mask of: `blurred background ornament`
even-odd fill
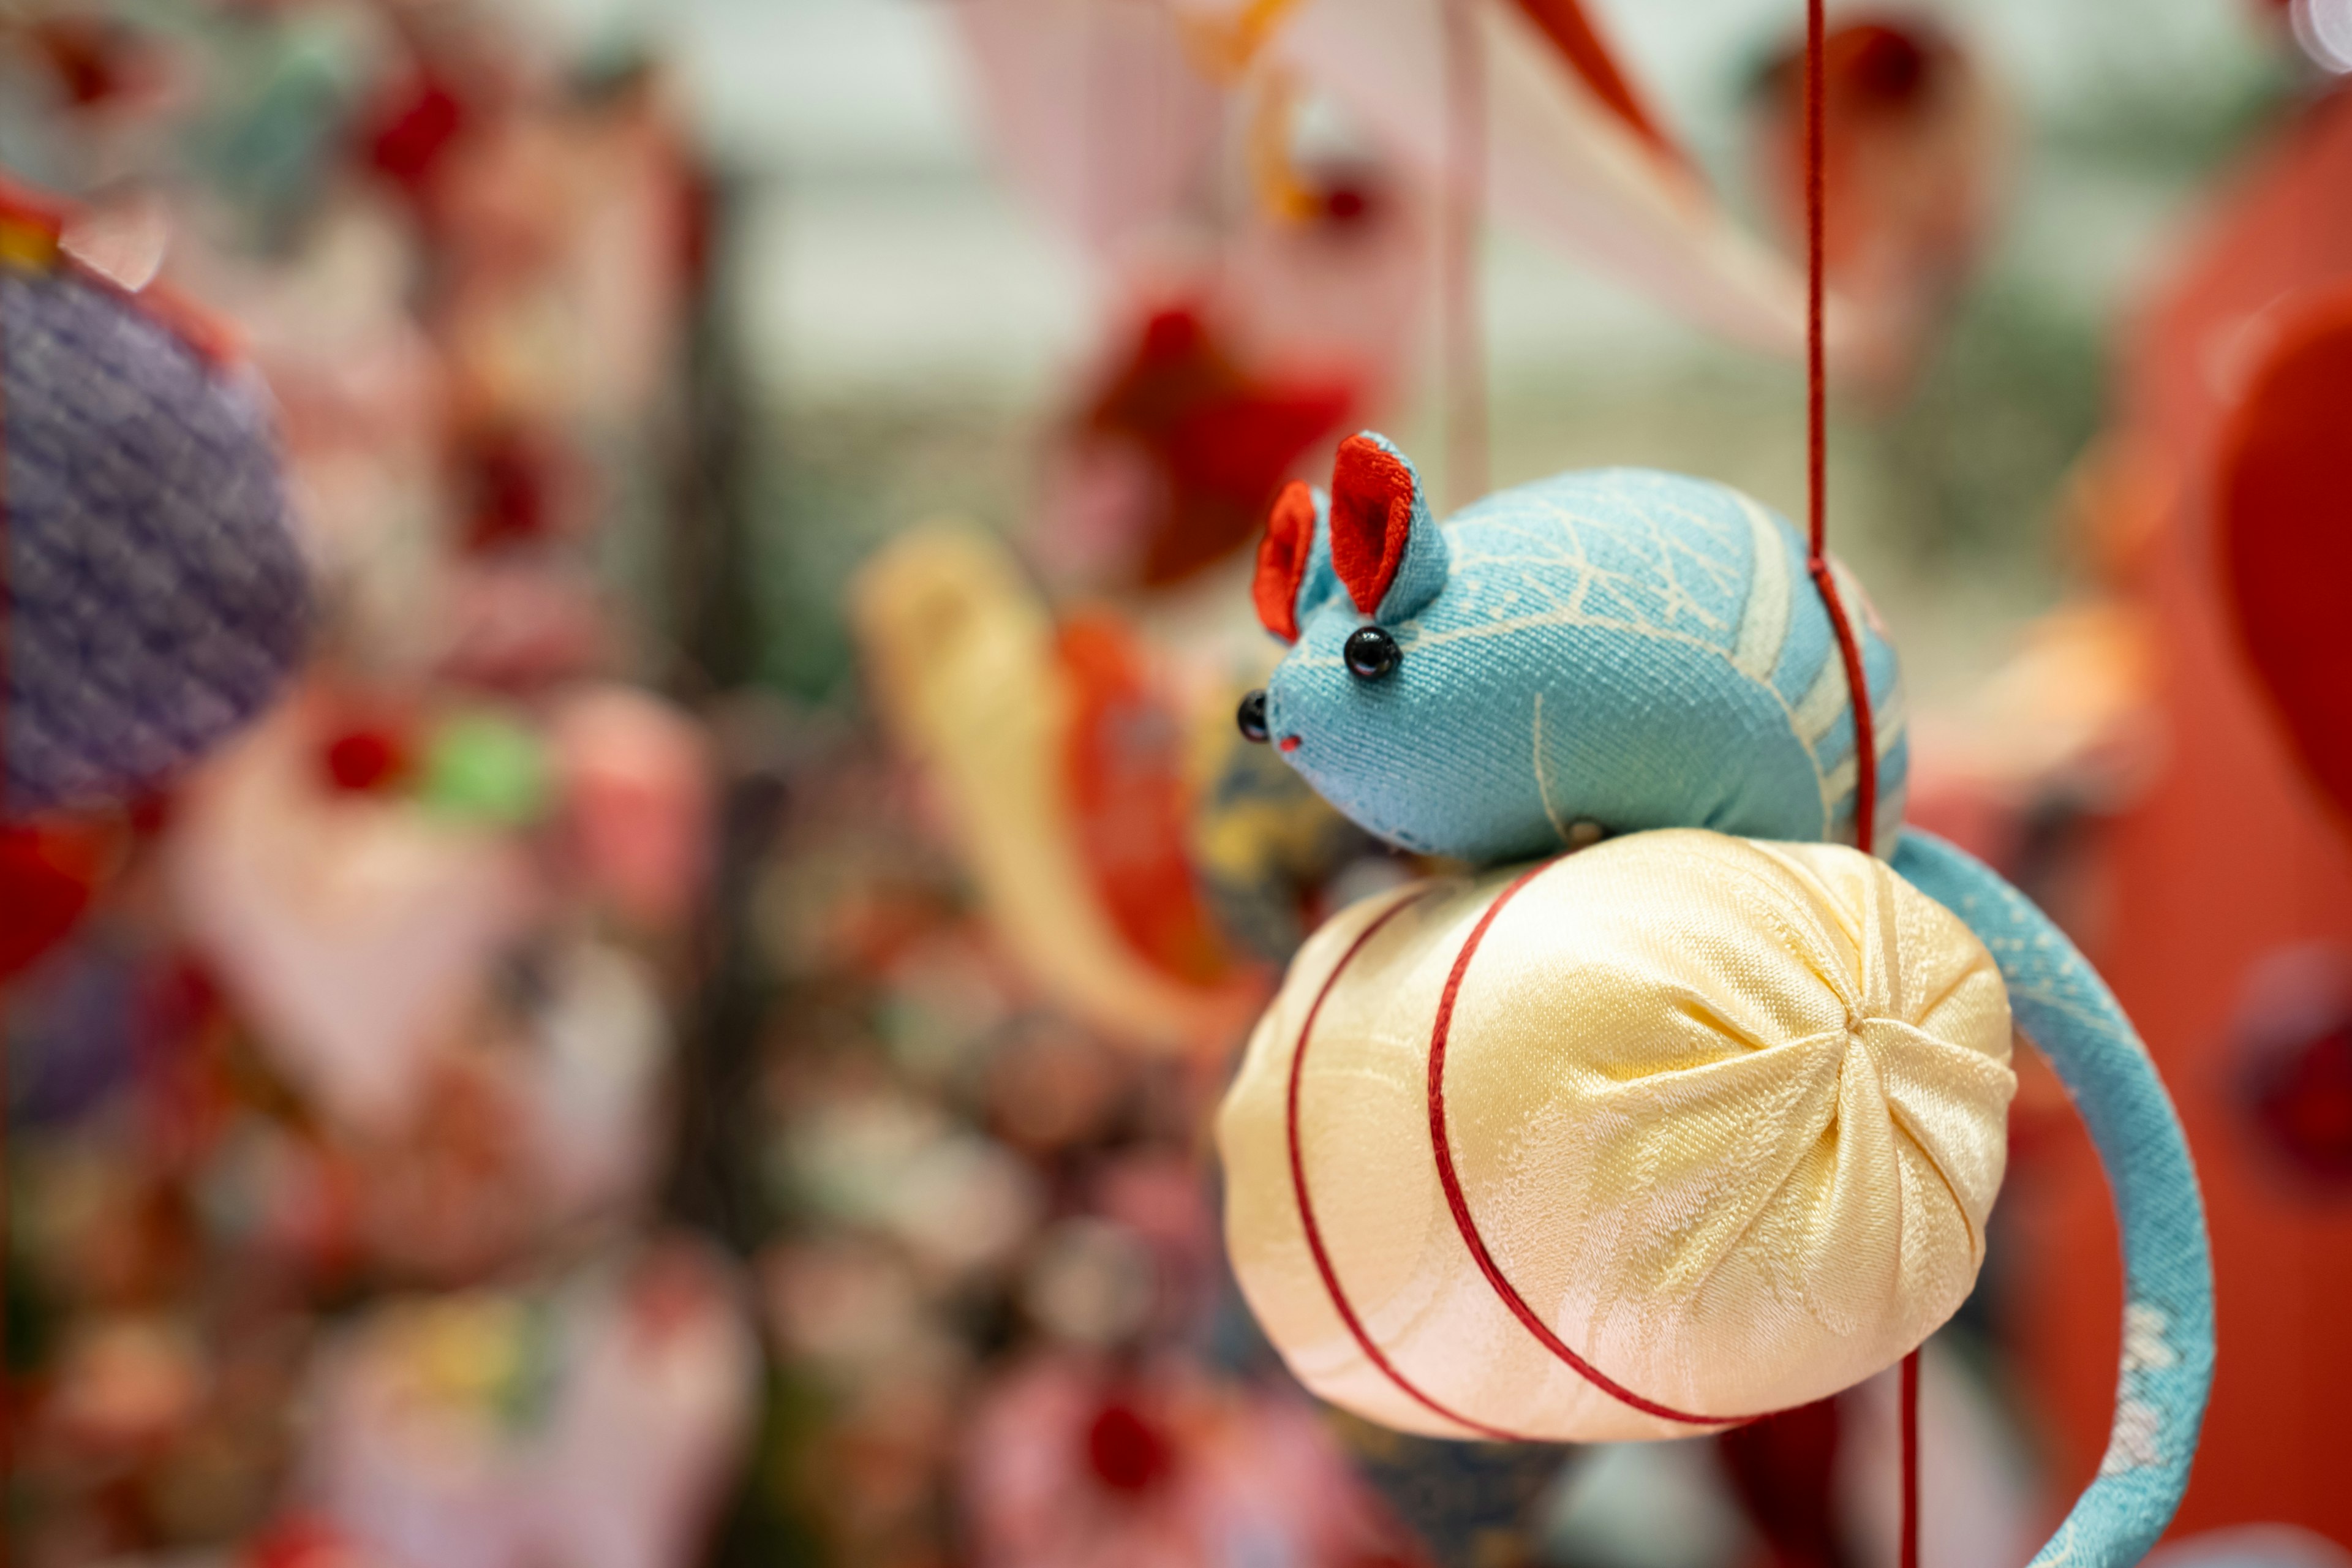
[[[1183,226],[1208,194],[1212,163],[1227,109],[1224,87],[1188,57],[1181,15],[1151,0],[982,0],[955,12],[989,136],[1013,183],[1049,219],[1103,263],[1113,264],[1181,239]]]
[[[102,825],[73,818],[53,818],[0,825],[0,982],[8,981],[32,965],[72,931],[91,905],[105,873],[113,837]]]
[[[1145,470],[1128,481],[1151,497],[1118,525],[1141,538],[1125,574],[1145,587],[1164,587],[1232,555],[1255,534],[1266,506],[1307,451],[1334,434],[1357,400],[1353,389],[1343,384],[1253,379],[1229,360],[1195,306],[1177,306],[1150,312],[1131,352],[1111,370],[1081,415],[1079,439],[1095,447],[1094,462],[1139,461]]]
[[[729,1479],[729,1457],[747,1418],[753,1349],[730,1271],[703,1247],[674,1236],[586,1265],[536,1289],[473,1292],[388,1304],[354,1323],[321,1363],[312,1392],[318,1428],[297,1493],[363,1552],[395,1563],[516,1568],[553,1557],[611,1568],[654,1568],[684,1561]]]
[[[1932,14],[1917,10],[1857,17],[1831,27],[1824,43],[1824,268],[1843,310],[1840,391],[1897,399],[1931,353],[1994,234],[2010,180],[2014,138],[2007,111],[1963,32]],[[1793,256],[1803,251],[1802,49],[1794,45],[1766,66],[1753,88],[1760,125],[1752,147],[1776,226]]]
[[[2303,471],[2304,426],[2254,423],[2263,380],[2273,349],[2314,340],[2271,333],[2352,276],[2352,222],[2332,194],[2352,170],[2352,95],[2332,82],[2294,100],[2218,174],[2144,291],[2118,349],[2111,422],[2098,450],[2116,471],[2087,490],[2083,540],[2102,585],[2145,625],[2151,654],[2142,724],[2158,748],[2130,790],[2074,816],[2060,810],[2034,826],[2035,857],[2063,878],[2069,921],[2145,1032],[2150,1055],[2172,1083],[2205,1188],[2230,1349],[2220,1363],[2196,1475],[2174,1526],[2184,1534],[2253,1521],[2290,1521],[2339,1540],[2352,1531],[2352,1500],[2274,1455],[2322,1451],[2336,1439],[2325,1408],[2352,1384],[2352,1350],[2315,1327],[2312,1314],[2352,1287],[2352,1209],[2288,1196],[2305,1184],[2278,1179],[2295,1158],[2249,1111],[2271,962],[2282,952],[2352,938],[2352,843],[2299,734],[2316,722],[2316,689],[2272,689],[2267,668],[2301,634],[2285,611],[2308,601],[2278,575],[2289,536],[2327,549],[2299,515],[2263,509],[2267,486]],[[2102,1180],[2082,1142],[2061,1124],[2045,1142],[2031,1199],[2018,1205],[2019,1266],[2002,1292],[2021,1368],[2047,1419],[2061,1474],[2089,1475],[2106,1451],[2107,1376],[2096,1367],[2118,1342],[2096,1300],[2115,1288]],[[2276,1111],[2330,1115],[2325,1030],[2305,1033],[2307,1089],[2273,1088]],[[2242,582],[2231,557],[2242,549],[2253,569]],[[2297,656],[2326,661],[2333,653],[2306,643]]]
[[[2270,955],[2250,972],[2238,1021],[2239,1093],[2250,1125],[2271,1165],[2315,1195],[2338,1194],[2352,1186],[2352,960],[2336,944],[2322,942],[2294,947]]]
[[[993,926],[1039,988],[1083,1019],[1119,1038],[1157,1050],[1214,1050],[1250,1005],[1261,981],[1223,954],[1207,928],[1184,852],[1186,757],[1179,722],[1141,680],[1141,671],[1115,621],[1073,621],[1061,629],[1006,546],[971,524],[936,523],[907,533],[863,568],[856,589],[860,638],[881,708],[907,755],[924,772],[983,893]]]
[[[1476,41],[1486,157],[1475,179],[1492,216],[1607,272],[1705,329],[1749,346],[1793,354],[1802,339],[1800,280],[1725,214],[1578,0],[1528,0],[1528,4],[1481,5],[1468,13]],[[1433,188],[1449,189],[1459,177],[1451,141],[1455,105],[1447,88],[1446,0],[1304,0],[1269,11],[1259,55],[1328,92]],[[1181,8],[1198,24],[1231,36],[1254,11],[1200,0]]]
[[[2224,369],[2236,395],[2217,456],[2216,520],[2234,627],[2305,769],[2339,814],[2352,815],[2352,658],[2334,632],[2335,605],[2326,590],[2352,563],[2352,479],[2343,447],[2344,410],[2352,405],[2352,277],[2338,277],[2324,286],[2276,299],[2242,329]]]
[[[266,400],[259,384],[222,358],[224,342],[158,286],[130,293],[60,248],[65,216],[14,186],[0,184],[0,453],[5,453],[7,601],[5,811],[9,815],[116,802],[157,784],[256,715],[281,687],[304,645],[309,618],[304,567],[289,527]]]
[[[351,740],[335,730],[331,698],[295,702],[219,759],[188,788],[171,852],[172,883],[184,920],[287,1073],[334,1116],[362,1129],[403,1125],[415,1115],[428,1061],[488,984],[493,962],[525,930],[540,893],[528,857],[496,826],[427,810],[416,799],[337,789],[320,754]]]
[[[1319,1440],[1310,1414],[1279,1396],[1214,1387],[1170,1364],[1124,1368],[1074,1354],[1013,1364],[985,1393],[968,1436],[961,1479],[978,1563],[1039,1568],[1116,1563],[1176,1564],[1261,1560],[1330,1564],[1334,1568],[1404,1568],[1417,1558]]]
[[[566,694],[550,716],[548,742],[562,818],[579,873],[620,916],[642,931],[676,931],[688,920],[709,888],[714,765],[708,737],[690,715],[648,693],[625,686],[589,687]]]

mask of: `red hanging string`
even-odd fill
[[[1863,649],[1837,588],[1826,552],[1826,432],[1824,326],[1824,0],[1807,0],[1803,149],[1807,227],[1807,291],[1809,571],[1836,635],[1849,689],[1856,765],[1854,826],[1856,844],[1867,852],[1875,844],[1876,744]],[[1901,1363],[1899,1409],[1901,1498],[1900,1568],[1919,1568],[1917,1418],[1919,1361],[1916,1348]]]
[[[5,371],[5,336],[0,335],[0,816],[6,815],[6,722],[10,672],[8,656],[13,636],[14,605],[9,533],[8,498],[5,486],[7,415]],[[14,1383],[9,1373],[10,1355],[5,1308],[0,1308],[0,1489],[14,1480]],[[0,1049],[0,1303],[5,1303],[8,1289],[7,1263],[13,1241],[7,1222],[5,1168],[9,1153],[6,1128],[9,1090],[5,1049]],[[8,990],[0,984],[0,1040],[6,1039]],[[6,188],[0,184],[0,221],[5,220]],[[0,1568],[5,1568],[13,1554],[0,1543]],[[0,321],[0,333],[5,335],[5,321]]]
[[[1900,1568],[1919,1568],[1918,1393],[1919,1389],[1919,1352],[1916,1349],[1903,1360],[1901,1373],[1900,1417],[1901,1444],[1901,1509]]]
[[[1823,237],[1823,0],[1808,0],[1804,107],[1804,156],[1808,237],[1808,411],[1809,572],[1832,622],[1843,658],[1851,700],[1857,774],[1855,792],[1855,843],[1867,852],[1875,845],[1876,739],[1862,648],[1830,569],[1825,545],[1825,406]]]

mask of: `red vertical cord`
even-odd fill
[[[1840,648],[1850,693],[1856,767],[1854,826],[1856,845],[1867,851],[1875,846],[1876,739],[1863,652],[1847,610],[1842,603],[1826,554],[1825,489],[1826,458],[1824,331],[1823,0],[1808,0],[1804,101],[1804,163],[1807,217],[1808,305],[1807,310],[1808,409],[1809,572],[1829,616]]]
[[[1849,688],[1856,770],[1854,823],[1856,846],[1870,852],[1875,844],[1876,752],[1874,725],[1862,647],[1830,568],[1826,550],[1826,379],[1824,337],[1824,0],[1807,0],[1803,116],[1803,151],[1807,226],[1807,316],[1809,571],[1836,635]],[[1917,1417],[1919,1358],[1916,1348],[1902,1362],[1899,1406],[1901,1498],[1900,1568],[1919,1568]]]
[[[1445,165],[1441,274],[1444,348],[1447,400],[1447,489],[1456,508],[1478,498],[1487,488],[1488,430],[1482,310],[1477,274],[1478,228],[1483,212],[1486,159],[1484,58],[1475,0],[1440,0],[1445,79]]]
[[[1901,1511],[1900,1568],[1919,1568],[1918,1393],[1919,1389],[1919,1352],[1916,1348],[1904,1360],[1901,1370],[1900,1423],[1901,1439]]]
[[[1825,559],[1825,395],[1824,317],[1823,62],[1823,0],[1808,0],[1803,98],[1803,149],[1807,229],[1808,485],[1810,564],[1817,575]],[[1835,610],[1837,598],[1832,588],[1824,587],[1824,597]]]
[[[6,1331],[9,1251],[13,1241],[7,1212],[14,1187],[8,1179],[9,1140],[8,1136],[9,1085],[6,1067],[8,987],[0,983],[0,1500],[14,1495],[14,1382],[11,1374],[9,1337]],[[0,819],[5,818],[7,803],[6,727],[14,619],[13,580],[9,545],[7,473],[5,312],[0,312]],[[0,1568],[15,1556],[0,1533]]]

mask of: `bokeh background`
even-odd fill
[[[6,1391],[8,1559],[37,1568],[685,1568],[688,1564],[1564,1564],[1570,1568],[1873,1568],[1894,1560],[1893,1396],[1880,1383],[1743,1438],[1584,1452],[1494,1452],[1391,1438],[1311,1405],[1254,1331],[1223,1265],[1209,1115],[1252,1016],[1303,932],[1346,899],[1424,869],[1359,837],[1233,734],[1233,702],[1271,660],[1247,608],[1247,548],[1272,489],[1366,423],[1395,435],[1452,500],[1570,467],[1643,463],[1717,477],[1802,516],[1804,384],[1789,335],[1792,3],[1589,0],[1585,7],[1707,219],[1664,231],[1574,137],[1526,149],[1546,181],[1600,194],[1562,225],[1362,110],[1363,57],[1285,53],[1286,7],[1096,0],[0,0],[0,171],[67,203],[66,249],[134,292],[160,279],[212,314],[272,399],[315,597],[309,663],[279,703],[226,750],[129,804],[8,827]],[[2219,544],[2261,524],[2320,564],[2352,521],[2341,468],[2286,516],[2231,510],[2228,464],[2273,345],[2352,275],[2352,11],[2339,0],[1894,0],[1832,9],[1832,280],[1852,310],[1832,376],[1831,535],[1902,641],[1918,738],[1914,816],[1984,852],[2056,911],[2114,980],[2180,1099],[2217,1220],[2223,1371],[2177,1559],[2344,1565],[2352,1544],[2352,865],[2327,759],[2343,692],[2283,689],[2247,645]],[[2028,1073],[1985,1282],[1927,1362],[1927,1547],[1933,1568],[2017,1568],[2102,1457],[2117,1349],[2113,1231],[2097,1168],[2054,1081]],[[2339,373],[2317,416],[2352,454],[2352,393]],[[1680,285],[1621,238],[1700,257]]]

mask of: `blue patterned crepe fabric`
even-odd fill
[[[4,811],[8,816],[119,800],[163,777],[256,714],[276,693],[300,653],[307,620],[306,576],[288,520],[267,408],[255,384],[224,374],[125,298],[67,269],[33,271],[0,265],[0,449],[7,583]]]

